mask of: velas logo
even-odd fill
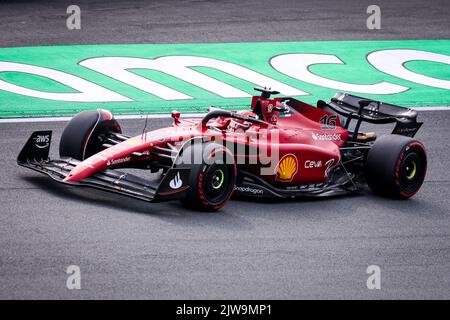
[[[68,115],[82,110],[98,108],[98,103],[108,103],[109,111],[124,113],[161,113],[174,109],[194,112],[205,111],[208,106],[228,107],[247,106],[254,85],[270,87],[285,96],[302,97],[305,102],[314,103],[319,99],[329,99],[337,91],[349,92],[392,103],[408,106],[434,106],[450,105],[450,40],[405,40],[401,41],[364,41],[198,44],[160,45],[102,45],[11,48],[0,48],[0,117],[47,115]],[[242,52],[252,52],[252,59],[248,59]]]
[[[283,156],[279,162],[277,169],[276,180],[284,182],[289,182],[293,180],[293,178],[298,171],[298,161],[296,156],[292,154],[288,154],[284,156]]]
[[[325,164],[326,169],[325,170],[325,175],[324,173],[325,178],[331,177],[330,176],[330,172],[331,174],[333,167],[334,169],[335,160],[333,159],[328,160]]]

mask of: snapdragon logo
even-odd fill
[[[263,194],[263,190],[261,189],[259,189],[248,187],[235,186],[234,189],[236,191],[246,193],[251,193],[255,195],[258,194]]]

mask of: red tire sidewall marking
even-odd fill
[[[413,141],[405,146],[398,160],[395,172],[395,184],[400,188],[401,188],[400,184],[399,177],[400,166],[405,155],[406,150],[414,147],[420,149],[424,156],[425,161],[424,166],[424,168],[421,179],[424,179],[426,173],[427,167],[427,155],[424,147],[421,143],[417,141]],[[421,184],[416,190],[410,193],[404,192],[405,191],[400,191],[400,193],[403,197],[407,198],[411,197],[419,191]]]

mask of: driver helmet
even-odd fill
[[[229,128],[235,131],[245,131],[250,128],[252,124],[251,122],[239,119],[234,118],[230,120]],[[237,114],[258,119],[258,117],[254,112],[243,110],[241,110],[236,112]]]

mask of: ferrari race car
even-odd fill
[[[420,189],[426,173],[427,157],[423,144],[413,138],[423,123],[417,122],[417,112],[414,110],[338,92],[329,102],[319,100],[316,107],[289,97],[270,97],[280,93],[264,88],[254,88],[262,94],[253,97],[249,110],[229,111],[211,107],[203,118],[181,118],[179,112],[172,111],[172,126],[147,132],[131,137],[124,134],[118,122],[109,111],[103,109],[84,111],[74,116],[63,131],[59,145],[60,159],[49,159],[52,131],[38,131],[33,133],[18,156],[17,164],[45,174],[59,182],[74,186],[88,186],[151,202],[178,199],[187,207],[199,210],[216,210],[224,206],[233,194],[254,197],[288,198],[302,196],[329,196],[358,192],[366,183],[375,194],[396,198],[410,198]],[[362,122],[377,124],[396,124],[392,133],[378,137],[374,132],[360,132]],[[138,174],[129,169],[141,169]]]

